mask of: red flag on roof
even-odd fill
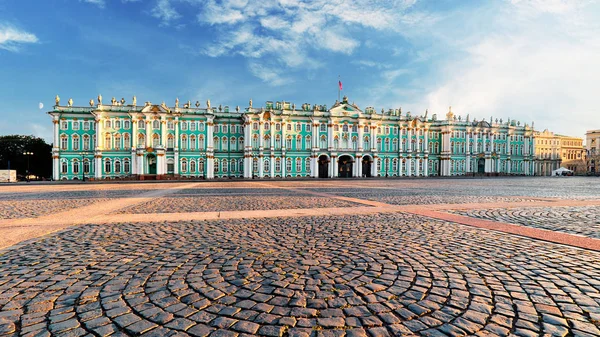
[[[342,83],[343,82],[339,81],[339,90],[342,90],[343,86],[342,88]]]

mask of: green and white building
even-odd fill
[[[110,104],[104,104],[100,95],[97,101],[90,100],[89,106],[74,107],[71,98],[66,106],[61,106],[58,96],[53,111],[48,112],[54,122],[53,175],[55,180],[81,179],[83,175],[101,180],[127,176],[159,177],[163,175],[206,178],[237,177],[251,178],[304,177],[320,178],[381,176],[385,177],[452,176],[478,174],[534,175],[534,145],[532,127],[513,120],[472,120],[455,116],[451,109],[442,119],[433,114],[413,115],[394,109],[378,112],[372,107],[361,109],[345,97],[331,106],[303,104],[298,107],[290,102],[266,102],[265,107],[254,107],[251,100],[247,108],[212,107],[209,100],[205,106],[187,101],[181,108],[178,99],[173,107],[148,102],[137,106],[135,96],[131,104],[113,99]]]

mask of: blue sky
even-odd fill
[[[427,110],[442,117],[451,105],[454,113],[473,118],[511,118],[527,123],[535,122],[535,128],[583,137],[586,129],[600,129],[598,83],[600,76],[600,2],[592,0],[493,0],[488,1],[450,0],[260,0],[54,0],[40,1],[0,0],[0,134],[16,133],[35,134],[51,141],[52,125],[45,112],[54,104],[54,95],[59,94],[63,103],[72,97],[76,105],[85,105],[100,93],[105,99],[137,96],[138,102],[150,101],[172,105],[177,96],[181,102],[211,99],[212,105],[246,106],[251,97],[255,106],[268,100],[331,105],[337,99],[337,81],[340,74],[346,95],[361,107],[374,106],[377,110],[400,107],[417,115]],[[38,109],[38,102],[44,103],[44,109]]]

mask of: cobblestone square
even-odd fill
[[[0,309],[0,335],[19,336],[469,336],[600,336],[600,250],[599,223],[600,195],[597,178],[547,178],[368,180],[330,180],[81,184],[0,186]]]

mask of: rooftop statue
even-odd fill
[[[125,105],[125,101],[126,102],[124,98],[120,98],[122,99],[120,101],[121,105]]]
[[[135,106],[136,106],[137,102],[136,96],[134,95],[132,99],[132,105]]]
[[[56,95],[55,100],[55,104],[57,107],[58,105],[59,107],[60,99],[59,95]]]
[[[178,108],[179,108],[179,100],[180,99],[176,98],[175,103],[175,107]]]
[[[116,101],[115,97],[112,97],[111,102],[112,105],[116,105]]]
[[[89,103],[90,107],[93,107],[94,105],[94,100],[92,99],[90,99]]]
[[[211,109],[211,103],[209,98],[206,102],[207,106],[207,109]]]
[[[252,107],[253,102],[251,98],[249,101],[249,107],[252,108]]]
[[[71,98],[70,97],[68,101],[67,104],[68,102],[68,107],[71,107],[73,104],[73,99]]]
[[[200,102],[198,101],[196,101],[195,105],[198,109],[200,105]]]
[[[187,102],[187,108],[189,108],[193,105],[191,105],[191,101],[189,99]]]
[[[466,119],[467,122],[471,121],[470,120],[470,116],[471,115],[467,114]]]
[[[236,105],[236,112],[239,112],[240,110],[239,104],[237,107]]]
[[[98,104],[98,105],[102,105],[102,96],[100,93],[97,98]]]
[[[292,110],[295,110],[296,108],[296,106],[294,102],[292,105]]]

